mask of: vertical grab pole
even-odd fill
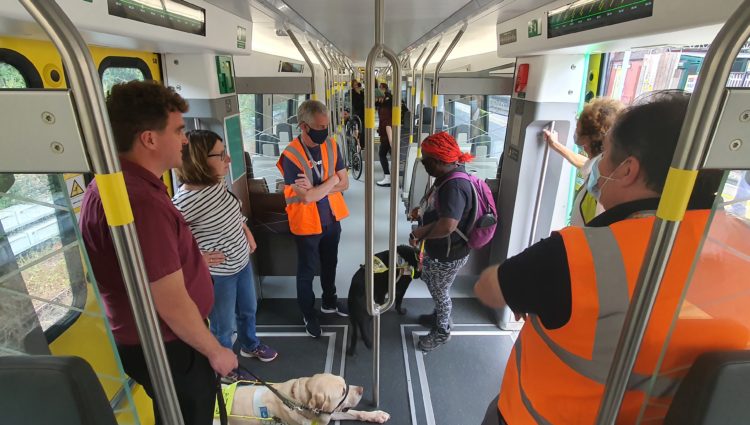
[[[432,118],[430,128],[430,134],[435,134],[437,110],[439,95],[438,93],[439,89],[439,73],[447,59],[467,29],[467,24],[464,23],[441,58],[434,71],[433,83],[434,87],[432,99]]]
[[[533,244],[536,237],[536,233],[538,224],[538,220],[541,206],[544,186],[546,178],[549,156],[549,144],[545,142],[543,160],[541,168],[540,176],[533,213],[528,245],[530,246]],[[552,121],[550,125],[550,131],[554,131],[555,127],[555,121]]]
[[[396,267],[397,255],[391,255],[389,259],[388,280],[388,298],[385,304],[377,305],[374,300],[373,275],[374,210],[374,164],[372,160],[374,151],[374,123],[375,119],[374,100],[375,79],[374,74],[374,62],[381,53],[392,63],[394,81],[400,84],[401,74],[401,67],[395,54],[384,46],[383,41],[384,18],[383,13],[384,0],[375,0],[375,44],[369,53],[366,61],[365,126],[365,142],[366,148],[365,165],[365,210],[366,214],[365,229],[365,281],[368,313],[373,317],[373,400],[376,408],[379,404],[380,340],[380,314],[392,308],[395,302]],[[390,197],[389,249],[394,253],[396,252],[398,192],[398,185],[392,183]],[[400,108],[401,94],[400,89],[394,91],[392,112],[393,130],[392,152],[398,152],[400,148]],[[399,162],[397,158],[391,162],[392,175],[398,176]]]
[[[297,38],[294,34],[291,29],[285,29],[288,35],[300,53],[303,57],[310,70],[311,76],[311,97],[313,100],[317,100],[317,95],[315,85],[315,70],[313,65],[309,57],[304,49],[299,42]]]
[[[318,60],[322,67],[324,71],[324,92],[325,96],[324,101],[329,109],[330,107],[330,99],[329,76],[328,67],[326,62],[323,59],[321,55],[316,47],[312,41],[307,41],[311,47],[314,54]],[[333,133],[330,125],[329,124],[329,136]]]
[[[319,51],[328,64],[329,80],[329,86],[327,87],[328,99],[328,105],[331,116],[331,120],[328,128],[329,130],[329,135],[335,133],[335,129],[338,121],[338,111],[336,95],[336,81],[337,77],[335,71],[335,65],[333,61],[326,51],[325,47],[321,47]]]
[[[184,424],[174,386],[156,311],[154,306],[144,262],[134,224],[133,217],[107,112],[100,80],[88,49],[80,34],[63,10],[56,2],[45,0],[19,0],[22,5],[45,31],[58,49],[62,59],[80,121],[87,153],[98,182],[111,235],[137,328],[150,378],[152,382],[161,417],[165,423],[180,425]]]
[[[419,63],[423,57],[427,50],[427,46],[425,46],[415,62],[412,67],[411,78],[412,83],[411,86],[411,90],[409,98],[410,102],[409,106],[411,109],[411,114],[409,126],[409,144],[413,143],[414,137],[414,124],[415,118],[414,114],[416,111],[416,88],[417,84],[416,77],[416,69]]]
[[[440,45],[441,41],[438,40],[430,52],[422,65],[421,74],[421,83],[420,94],[421,98],[420,109],[420,117],[419,128],[417,129],[419,136],[419,143],[421,147],[421,136],[422,128],[424,120],[424,111],[426,99],[425,90],[425,73],[426,67],[430,60],[437,50]],[[421,155],[421,151],[422,150],[418,149],[418,157],[422,156]]]
[[[708,148],[715,122],[721,110],[724,96],[718,94],[726,92],[726,82],[735,58],[750,35],[750,0],[745,0],[730,17],[712,42],[701,69],[696,88],[691,97],[672,163],[658,208],[647,251],[626,317],[612,364],[610,368],[596,423],[600,425],[615,424],[622,402],[652,311],[680,224],[683,218],[704,154]]]

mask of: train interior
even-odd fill
[[[457,425],[481,423],[489,402],[498,394],[508,356],[523,324],[511,311],[486,309],[474,296],[472,288],[483,268],[503,261],[567,225],[582,177],[558,155],[549,154],[539,132],[553,125],[563,143],[573,149],[577,115],[584,103],[597,96],[613,97],[629,104],[655,90],[694,90],[713,39],[743,1],[659,0],[576,1],[570,0],[384,0],[381,35],[385,46],[398,55],[398,70],[384,57],[374,57],[373,73],[403,99],[399,152],[390,157],[399,167],[397,206],[390,203],[390,188],[375,186],[361,170],[371,165],[376,180],[384,176],[378,158],[378,135],[361,152],[342,113],[351,106],[351,78],[365,82],[366,64],[377,31],[375,1],[325,0],[56,0],[87,43],[92,63],[105,93],[116,83],[137,79],[162,81],[190,102],[185,118],[188,129],[208,128],[223,136],[232,161],[227,186],[239,199],[259,247],[251,258],[259,301],[257,327],[261,340],[281,353],[272,363],[240,358],[242,365],[271,383],[327,371],[365,388],[361,410],[382,409],[391,415],[390,424]],[[76,221],[82,199],[93,174],[81,131],[81,114],[73,105],[64,56],[20,2],[7,2],[0,13],[0,125],[4,134],[0,149],[0,356],[33,355],[80,356],[92,366],[119,424],[153,424],[152,403],[142,388],[123,372]],[[344,196],[352,214],[342,222],[336,282],[339,299],[346,299],[353,274],[366,263],[365,230],[372,219],[374,252],[388,249],[390,232],[404,245],[413,226],[405,213],[418,204],[430,181],[418,158],[418,142],[433,132],[448,131],[474,159],[466,169],[489,183],[498,208],[499,225],[492,243],[473,253],[453,285],[452,340],[427,355],[416,348],[418,337],[430,331],[416,320],[435,307],[425,283],[415,278],[405,296],[405,314],[387,310],[380,319],[378,356],[359,342],[355,355],[346,355],[350,326],[346,318],[321,316],[322,338],[314,339],[306,335],[296,299],[296,249],[286,216],[282,177],[276,165],[281,153],[300,132],[296,115],[299,104],[309,98],[323,100],[332,111],[331,136],[338,142],[350,171],[350,186]],[[702,264],[717,255],[738,255],[750,266],[750,253],[739,252],[710,226],[685,291],[695,295],[680,313],[706,321],[729,319],[750,330],[750,286],[740,270],[717,287],[701,277]],[[750,176],[746,120],[732,159],[719,162],[726,175],[713,208],[750,220]],[[726,85],[745,114],[750,84],[750,44],[746,43],[734,59]],[[173,172],[162,176],[171,194],[180,184]],[[372,217],[365,210],[369,184],[375,193]],[[661,423],[662,417],[641,417],[639,423]]]

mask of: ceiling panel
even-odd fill
[[[374,2],[370,0],[284,0],[284,2],[346,55],[356,61],[363,61],[374,44]],[[467,4],[466,0],[384,0],[384,42],[392,50],[398,53]]]

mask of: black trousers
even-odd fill
[[[389,141],[387,132],[385,128],[379,128],[378,131],[380,138],[379,157],[382,168],[385,175],[390,175],[390,169],[388,159],[388,153],[391,152],[391,144]]]
[[[317,264],[320,263],[320,279],[323,292],[322,297],[323,306],[330,307],[336,306],[337,299],[335,282],[341,226],[339,222],[335,222],[323,226],[322,234],[307,236],[295,236],[298,256],[297,279],[297,298],[301,311],[307,320],[315,316],[314,304],[315,296],[312,285],[315,274]]]
[[[212,425],[216,398],[216,375],[207,358],[181,340],[177,340],[164,343],[180,407],[185,425]],[[141,345],[118,345],[118,349],[125,372],[139,384],[143,386],[147,394],[152,398],[156,425],[163,424],[159,413],[152,383],[147,368]]]
[[[481,425],[507,425],[502,416],[498,408],[499,395],[491,401],[489,405],[484,419]]]

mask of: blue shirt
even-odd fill
[[[298,175],[304,172],[298,167],[288,158],[282,154],[282,164],[285,184],[290,185],[294,184],[295,180],[299,178]],[[322,225],[326,225],[335,221],[327,195],[317,202],[318,211]],[[322,171],[322,154],[320,146],[307,148],[311,156],[310,160],[318,165]],[[337,157],[335,167],[335,172],[344,169],[344,165],[340,149],[337,143]],[[313,181],[311,182],[313,186],[318,186],[323,183],[322,178],[313,170]]]

